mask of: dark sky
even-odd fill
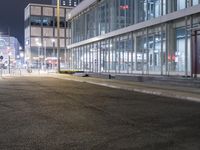
[[[10,34],[18,39],[21,44],[25,43],[24,42],[24,8],[30,3],[39,3],[50,4],[51,2],[51,0],[0,0],[0,32],[7,32],[9,27],[10,29]]]

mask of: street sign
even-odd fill
[[[0,60],[3,60],[3,56],[0,56]]]

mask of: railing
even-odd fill
[[[24,68],[14,68],[10,69],[10,73],[8,69],[0,68],[0,78],[11,76],[13,77],[16,76],[14,77],[27,76],[35,76],[42,75],[50,73],[54,73],[57,71],[53,70],[47,70],[49,69],[45,70],[40,69]]]

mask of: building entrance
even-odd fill
[[[193,40],[193,57],[192,61],[193,59],[192,64],[192,73],[194,77],[197,77],[198,74],[200,74],[200,30],[196,31],[194,31],[194,33],[192,37],[193,38],[192,42]]]

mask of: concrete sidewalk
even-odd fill
[[[188,100],[198,102],[200,102],[200,88],[183,87],[164,85],[157,85],[146,83],[128,81],[116,80],[102,79],[98,78],[84,77],[80,77],[71,75],[59,74],[48,74],[48,76],[60,79],[77,81],[80,82],[84,82],[102,86],[113,88],[126,90],[138,92],[155,95],[167,97],[180,99],[184,100]]]

